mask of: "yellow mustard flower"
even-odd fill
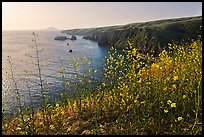
[[[173,102],[170,100],[168,100],[167,103],[169,105]]]
[[[59,104],[57,102],[56,107],[59,107]]]
[[[55,129],[54,125],[50,125],[50,128],[51,130]]]
[[[136,101],[138,100],[134,100],[134,103],[138,102]]]
[[[152,63],[152,68],[159,68],[159,65],[154,63],[153,65]]]
[[[125,103],[125,101],[122,97],[122,103]]]
[[[162,90],[167,91],[167,87],[166,87]]]
[[[135,57],[136,55],[136,51],[135,47],[132,51],[132,53]]]
[[[175,81],[179,79],[178,76],[174,76],[173,79]]]
[[[164,112],[167,113],[169,112],[168,109],[164,109]]]
[[[146,101],[143,101],[139,104],[144,104],[145,102]]]
[[[176,109],[176,103],[172,103],[171,105],[172,109],[174,106]]]
[[[160,67],[157,63],[156,68],[160,68]]]
[[[141,77],[138,82],[139,83],[143,82],[142,81]]]
[[[183,95],[183,99],[187,98],[186,97],[186,95]]]
[[[72,129],[70,125],[67,129],[67,132],[70,132]]]
[[[179,120],[177,121],[180,121],[184,118],[181,117],[176,118]]]
[[[176,89],[176,85],[174,83],[172,86],[173,89]]]
[[[166,80],[169,81],[170,79],[170,77],[167,77]]]

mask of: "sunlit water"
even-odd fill
[[[29,56],[36,56],[35,49],[31,48],[36,45],[32,40],[33,38],[32,31],[3,31],[2,42],[2,107],[3,113],[12,115],[17,109],[16,93],[14,89],[14,83],[10,77],[11,73],[10,69],[11,69],[10,65],[7,60],[7,56],[11,56],[11,61],[13,64],[12,68],[14,73],[14,78],[17,84],[19,90],[22,103],[25,106],[30,104],[30,99],[28,90],[29,86],[32,95],[34,99],[34,106],[37,107],[39,103],[40,99],[40,88],[37,84],[39,83],[39,79],[29,73],[32,71],[32,74],[37,74],[38,72],[37,66],[33,64],[36,63],[36,60]],[[82,36],[77,36],[77,40],[73,41],[69,40],[63,41],[58,41],[54,40],[54,37],[60,35],[65,35],[71,37],[58,31],[34,31],[37,35],[37,44],[39,49],[45,49],[40,53],[39,58],[44,61],[41,61],[43,78],[46,76],[43,75],[50,76],[45,79],[46,82],[50,83],[47,92],[49,96],[55,98],[55,96],[60,95],[62,91],[60,71],[62,64],[66,68],[70,68],[67,74],[70,73],[74,73],[77,71],[70,65],[74,63],[71,55],[73,55],[77,58],[83,58],[85,55],[92,63],[88,69],[96,69],[98,70],[94,77],[98,78],[102,75],[102,71],[103,61],[108,55],[109,48],[103,47],[99,47],[97,43],[89,40],[82,39]],[[83,73],[83,69],[86,68],[82,63],[81,66],[81,74]],[[75,79],[68,75],[67,75],[67,80]],[[71,48],[74,52],[68,52]],[[69,43],[69,45],[66,44]]]

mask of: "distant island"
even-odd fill
[[[112,46],[118,49],[123,49],[127,46],[127,42],[128,38],[132,41],[133,39],[134,43],[133,47],[136,47],[140,52],[144,52],[145,53],[150,51],[154,51],[156,56],[159,53],[168,46],[168,43],[174,42],[181,43],[183,39],[184,40],[190,42],[190,39],[195,39],[200,35],[202,34],[202,16],[196,16],[192,17],[189,17],[169,19],[138,23],[133,23],[125,25],[110,26],[104,27],[93,28],[77,29],[66,30],[62,31],[62,33],[66,33],[69,35],[83,35],[84,37],[82,38],[92,40],[98,42],[98,45],[103,46]]]
[[[54,27],[49,27],[44,30],[48,31],[57,31],[58,29]]]

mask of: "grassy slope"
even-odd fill
[[[40,110],[36,112],[34,116],[28,115],[23,115],[24,122],[20,117],[2,124],[3,134],[59,134],[57,135],[68,134],[124,134],[145,135],[143,134],[176,135],[181,135],[185,134],[189,135],[202,134],[202,50],[202,41],[198,40],[193,42],[189,45],[184,47],[179,45],[170,46],[175,52],[166,52],[165,50],[159,55],[159,60],[152,64],[146,63],[139,59],[137,56],[135,47],[131,50],[127,51],[127,56],[120,54],[117,59],[113,52],[107,60],[106,81],[104,82],[95,89],[91,89],[87,92],[83,92],[82,95],[75,99],[71,97],[64,101],[68,103],[58,103],[54,106],[49,106],[45,114],[48,116],[48,119],[43,119],[43,114]],[[138,72],[136,71],[144,62],[145,66]],[[125,69],[128,71],[124,74],[121,70]],[[94,90],[99,92],[89,92]],[[129,47],[131,48],[131,43],[129,43]],[[117,63],[116,67],[112,66]],[[127,57],[127,61],[123,59]],[[116,76],[116,71],[118,72]]]
[[[113,46],[116,48],[120,49],[124,49],[127,45],[127,38],[129,38],[135,42],[134,46],[138,49],[143,52],[149,52],[150,50],[154,50],[157,54],[161,52],[161,50],[167,47],[168,43],[174,41],[180,43],[184,39],[186,43],[187,42],[187,38],[194,39],[195,39],[201,34],[201,30],[200,26],[202,25],[202,16],[198,16],[194,17],[190,17],[170,19],[154,21],[139,23],[133,23],[125,25],[113,26],[94,28],[79,29],[67,30],[61,32],[76,35],[82,35],[87,39],[98,41],[99,45],[106,45]]]

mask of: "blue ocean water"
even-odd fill
[[[99,78],[102,74],[103,60],[108,56],[109,48],[105,47],[101,47],[95,42],[88,40],[83,39],[83,36],[76,36],[77,40],[73,41],[69,40],[61,41],[54,40],[54,36],[64,35],[71,38],[71,35],[62,34],[60,31],[33,31],[36,33],[37,45],[39,50],[42,49],[39,55],[41,67],[42,76],[45,82],[49,83],[49,87],[47,90],[47,94],[53,97],[60,95],[62,91],[61,86],[62,82],[60,72],[62,66],[70,69],[66,71],[68,81],[69,80],[77,80],[68,74],[73,74],[78,73],[78,75],[82,75],[86,71],[89,69],[98,71],[93,75],[95,79]],[[13,80],[11,77],[11,67],[13,70],[14,78],[20,93],[21,100],[23,107],[30,104],[29,90],[27,89],[30,88],[31,93],[34,100],[34,106],[37,107],[39,103],[40,91],[39,82],[39,78],[35,76],[39,72],[36,64],[36,53],[34,48],[35,46],[33,39],[32,31],[2,31],[2,41],[2,112],[6,114],[12,114],[17,111],[17,105],[16,94]],[[77,59],[85,57],[90,61],[91,61],[91,65],[87,65],[87,63],[83,63],[79,61],[80,71],[78,72],[72,65],[70,65],[74,63],[73,56]],[[8,56],[12,57],[11,58],[12,68],[8,61]],[[71,48],[73,52],[68,52]]]

